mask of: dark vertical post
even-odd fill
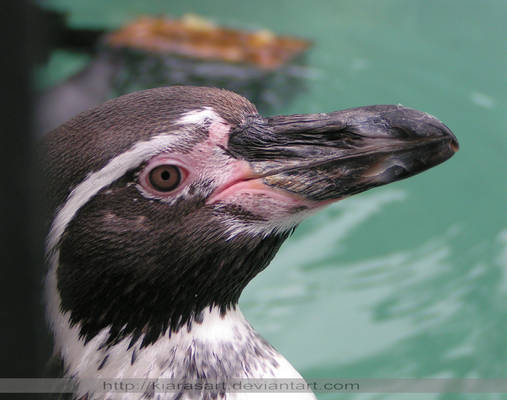
[[[1,66],[0,103],[1,116],[0,121],[0,205],[0,368],[0,377],[41,377],[48,352],[48,338],[41,297],[42,281],[44,270],[42,263],[41,217],[38,209],[40,200],[37,189],[39,184],[34,161],[35,140],[32,134],[31,120],[32,110],[30,76],[34,55],[44,47],[37,30],[41,21],[35,21],[27,0],[3,1],[0,25],[3,58]]]

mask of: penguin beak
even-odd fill
[[[456,137],[444,124],[431,115],[405,107],[392,105],[377,105],[351,109],[329,113],[270,117],[266,119],[256,117],[232,133],[229,138],[228,150],[234,157],[247,161],[256,177],[262,179],[264,184],[274,189],[282,189],[311,201],[320,202],[336,200],[379,186],[415,175],[449,159],[459,148]]]

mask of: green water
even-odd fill
[[[69,23],[75,26],[115,27],[141,13],[168,13],[172,15],[194,12],[230,26],[252,28],[266,27],[278,33],[295,34],[315,40],[307,62],[310,72],[306,92],[279,109],[277,113],[302,113],[326,111],[369,104],[398,103],[426,111],[442,119],[455,133],[461,143],[461,151],[448,162],[414,178],[364,193],[332,206],[305,222],[284,246],[271,266],[251,283],[241,299],[242,309],[257,330],[285,355],[306,378],[507,378],[507,24],[507,2],[503,0],[472,1],[468,0],[286,1],[201,1],[50,0],[48,6],[69,11]],[[506,398],[507,394],[333,394],[319,394],[319,399],[349,398],[472,399]],[[62,54],[52,60],[51,68],[41,71],[46,79],[57,79],[85,60]]]

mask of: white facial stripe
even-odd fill
[[[210,107],[205,107],[202,109],[198,109],[190,111],[184,114],[176,123],[180,125],[191,124],[203,125],[206,121],[210,121],[223,122],[223,119]]]
[[[80,208],[84,205],[96,194],[102,189],[121,177],[128,171],[138,166],[147,159],[161,152],[169,149],[175,144],[178,139],[178,135],[160,135],[152,138],[151,140],[137,143],[129,150],[112,159],[107,165],[100,170],[90,174],[78,185],[71,192],[63,206],[59,211],[54,219],[48,236],[46,249],[48,254],[55,248],[67,226]]]

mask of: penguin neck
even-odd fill
[[[70,313],[62,310],[59,296],[56,270],[58,254],[54,254],[46,283],[46,290],[48,317],[54,336],[56,355],[63,360],[66,376],[81,378],[119,378],[123,377],[142,378],[170,378],[185,377],[191,379],[190,371],[196,374],[195,378],[204,376],[212,377],[213,373],[222,378],[235,377],[269,377],[276,376],[276,371],[279,366],[278,360],[281,356],[255,331],[242,314],[237,303],[224,311],[220,306],[208,306],[195,317],[175,331],[168,330],[154,341],[148,344],[143,344],[143,338],[130,335],[112,344],[108,342],[109,328],[105,327],[92,338],[83,337],[80,323],[72,323]]]
[[[133,341],[130,335],[113,344],[107,344],[109,328],[105,328],[92,338],[88,339],[82,335],[80,323],[72,324],[69,312],[62,311],[58,294],[57,276],[56,271],[58,254],[54,253],[50,259],[50,269],[46,283],[46,293],[48,304],[48,318],[55,338],[55,355],[62,359],[65,370],[65,376],[75,379],[78,388],[75,394],[79,398],[93,391],[85,384],[96,379],[122,379],[135,378],[168,379],[175,381],[188,381],[206,379],[223,381],[229,379],[264,379],[268,378],[293,379],[302,379],[300,375],[281,354],[270,345],[255,331],[242,314],[237,304],[232,305],[224,312],[220,306],[206,307],[196,318],[176,331],[167,331],[155,341],[143,346],[142,337]],[[314,399],[313,395],[306,393],[304,399]]]
[[[275,350],[257,334],[244,317],[238,307],[231,308],[227,313],[223,314],[214,306],[203,311],[199,320],[194,320],[177,331],[162,335],[152,344],[142,346],[140,341],[136,341],[133,345],[130,336],[112,345],[103,346],[108,333],[106,328],[88,342],[80,338],[78,331],[73,332],[77,326],[73,327],[67,326],[67,335],[57,338],[64,341],[58,344],[70,376],[111,377],[129,376],[142,378],[175,377],[179,373],[189,378],[190,371],[201,371],[203,376],[211,377],[211,371],[205,370],[214,364],[218,372],[226,377],[243,376],[242,366],[261,361],[262,369],[257,375],[272,375],[277,366]],[[219,364],[223,370],[219,372]]]
[[[162,336],[155,342],[142,348],[138,342],[131,346],[129,338],[107,347],[102,345],[107,337],[107,331],[100,332],[96,337],[87,342],[79,337],[79,328],[67,326],[64,334],[57,338],[57,346],[66,368],[66,375],[75,379],[78,387],[78,398],[93,390],[87,387],[88,378],[99,379],[122,379],[135,378],[168,379],[177,382],[191,382],[206,379],[210,381],[222,381],[230,379],[248,379],[269,378],[302,379],[296,370],[270,345],[253,329],[237,306],[230,309],[224,314],[216,307],[208,308],[201,313],[202,319],[195,321],[176,332]]]

